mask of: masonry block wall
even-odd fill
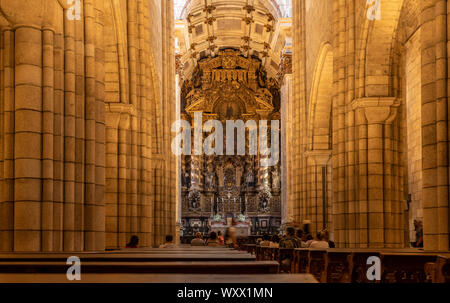
[[[140,235],[142,246],[157,244],[163,236],[158,234],[172,231],[155,228],[161,221],[171,225],[171,203],[165,205],[160,201],[169,201],[171,160],[166,140],[156,147],[153,138],[167,138],[166,126],[172,118],[165,112],[173,112],[170,94],[163,94],[162,90],[171,91],[167,85],[174,77],[169,58],[163,71],[164,81],[158,81],[154,53],[150,41],[150,1],[82,0],[80,20],[68,20],[66,0],[43,0],[25,1],[2,1],[0,22],[0,251],[94,251],[125,246],[130,234]],[[159,37],[151,37],[168,51],[173,46],[170,37],[172,23],[168,22]],[[162,24],[162,19],[170,20],[171,1],[161,1],[161,12],[153,22]],[[155,128],[159,121],[164,121],[163,127]]]
[[[407,247],[414,233],[411,221],[423,218],[425,249],[449,250],[448,149],[448,72],[447,35],[448,1],[440,0],[421,1],[411,0],[381,1],[381,20],[368,20],[366,1],[316,1],[300,0],[293,3],[294,52],[293,69],[294,95],[292,103],[294,124],[292,128],[294,137],[292,150],[296,151],[296,155],[287,155],[287,161],[292,164],[286,197],[293,206],[295,222],[300,224],[306,220],[312,221],[315,226],[323,225],[319,216],[311,211],[324,199],[311,189],[321,188],[320,179],[311,157],[314,145],[310,140],[324,129],[325,119],[330,126],[330,148],[332,223],[335,241],[339,247]],[[314,94],[315,79],[328,78],[321,74],[331,72],[321,67],[319,46],[328,43],[333,59],[332,80],[332,97],[327,106],[322,105],[320,94]],[[408,210],[408,193],[412,201]],[[309,121],[323,121],[316,124]]]

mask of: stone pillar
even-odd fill
[[[2,78],[3,82],[2,93],[2,107],[0,110],[2,113],[2,125],[0,126],[2,131],[2,168],[1,190],[0,217],[0,251],[12,251],[14,248],[14,194],[13,190],[14,180],[14,105],[15,101],[14,94],[14,33],[12,29],[6,28],[2,34],[2,55],[3,63]]]
[[[42,251],[53,251],[53,222],[54,214],[53,210],[54,204],[53,190],[54,182],[54,167],[53,163],[54,159],[54,107],[54,91],[55,83],[54,64],[55,60],[54,51],[54,32],[49,29],[43,30],[43,107],[42,142],[43,146],[42,155],[42,175],[43,179],[42,194]]]
[[[14,117],[15,121],[14,146],[14,251],[39,251],[41,247],[41,210],[42,166],[41,162],[42,140],[42,112],[43,108],[42,97],[42,31],[34,26],[18,26],[15,30],[15,92]]]
[[[328,167],[331,157],[331,150],[312,150],[305,153],[308,158],[308,162],[311,173],[309,177],[310,179],[308,191],[309,203],[309,209],[308,213],[310,216],[306,218],[312,222],[312,232],[316,232],[328,227],[329,217],[330,217],[329,210],[330,197],[328,197]],[[324,222],[324,216],[326,213],[327,217]]]
[[[292,125],[295,123],[292,118],[293,108],[293,78],[292,74],[286,74],[283,81],[283,85],[281,89],[282,119],[281,126],[282,124],[282,139],[281,143],[282,155],[281,171],[282,177],[281,181],[282,195],[281,203],[282,209],[282,225],[293,222],[294,220],[294,200],[290,197],[292,196],[293,184],[292,180],[294,176],[292,172],[294,163],[293,160],[294,152],[293,145],[290,143],[294,141],[292,130]]]
[[[367,213],[367,242],[360,241],[359,245],[373,248],[394,247],[398,247],[403,243],[395,243],[396,233],[402,233],[402,230],[395,228],[392,218],[398,215],[395,211],[395,203],[391,186],[390,177],[390,167],[392,148],[386,140],[392,135],[390,131],[390,125],[396,117],[399,104],[395,98],[386,97],[372,98],[363,98],[357,99],[352,103],[352,107],[359,115],[363,114],[367,124],[367,146],[361,146],[362,152],[367,149],[367,170],[365,175],[359,176],[363,180],[367,177],[367,207],[365,208],[364,202],[360,200],[360,206],[359,213],[361,222],[365,217],[364,213]],[[359,117],[359,121],[364,117]]]
[[[422,165],[423,173],[423,217],[424,245],[426,250],[448,250],[450,246],[449,242],[449,171],[448,140],[450,136],[448,124],[449,111],[448,102],[448,58],[447,45],[449,36],[448,27],[448,18],[447,1],[441,0],[420,2],[422,24],[421,37],[422,53],[421,57],[422,69],[422,151],[423,159]]]
[[[292,172],[291,189],[289,189],[289,197],[292,201],[294,209],[294,218],[295,222],[301,224],[304,219],[306,196],[306,158],[304,154],[306,143],[306,120],[306,76],[305,72],[306,58],[306,40],[305,11],[306,13],[305,1],[293,1],[293,88],[292,117],[293,121],[292,128]]]

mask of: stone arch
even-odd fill
[[[330,43],[325,43],[321,46],[316,63],[310,97],[308,127],[308,142],[310,150],[327,150],[331,149],[331,117],[333,86],[333,51]]]
[[[105,29],[106,33],[105,38],[105,72],[105,94],[106,92],[105,101],[109,103],[128,103],[128,74],[125,72],[128,68],[126,59],[126,28],[122,18],[121,10],[122,9],[118,0],[109,0],[105,7],[105,15],[107,16],[105,19]]]
[[[305,218],[311,221],[311,226],[312,232],[319,231],[326,227],[334,237],[331,217],[331,170],[332,126],[333,75],[333,50],[332,45],[328,42],[324,42],[320,48],[317,58],[312,83],[308,114],[307,134],[308,136],[306,158],[307,156],[307,180],[308,188],[307,193],[306,214]]]
[[[358,88],[360,89],[358,96],[362,97],[385,96],[383,97],[392,96],[394,90],[392,83],[392,71],[393,49],[401,10],[404,0],[381,0],[381,20],[370,20],[366,17],[367,11],[367,7],[362,17],[364,21],[361,32],[358,58],[359,64],[358,70],[359,78]]]

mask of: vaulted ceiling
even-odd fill
[[[290,35],[291,22],[290,18],[284,18],[285,15],[275,0],[188,0],[182,10],[180,17],[176,22],[177,53],[180,59],[180,63],[184,66],[184,77],[189,78],[198,61],[205,57],[214,57],[220,49],[231,48],[240,50],[243,56],[256,56],[260,58],[267,70],[270,77],[275,77],[278,72],[281,54],[284,49],[290,47],[291,43]]]

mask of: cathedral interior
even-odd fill
[[[250,247],[262,236],[284,234],[287,227],[306,228],[313,235],[326,230],[336,247],[351,254],[366,249],[403,253],[416,247],[419,236],[422,250],[438,253],[440,260],[425,263],[441,264],[435,276],[449,282],[450,246],[450,164],[449,47],[450,2],[444,0],[35,0],[0,1],[0,258],[23,253],[102,253],[123,249],[134,234],[139,238],[139,247],[153,249],[167,242],[167,235],[172,235],[176,244],[186,245],[200,232],[204,238],[219,230],[223,235],[232,226],[251,256],[255,251]],[[194,142],[197,126],[203,139],[231,121],[245,122],[244,140],[225,129],[212,145],[216,153],[174,154],[175,121],[183,121],[193,126],[188,142]],[[260,146],[251,154],[253,122],[260,140],[269,131],[266,144],[279,147],[274,165],[264,165],[268,157]],[[229,141],[246,152],[231,154],[224,152]],[[280,122],[263,128],[262,121]]]

